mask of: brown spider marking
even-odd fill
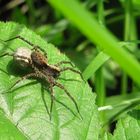
[[[33,47],[32,50],[25,48],[22,47],[17,49],[13,54],[7,53],[4,54],[0,56],[1,57],[6,55],[13,56],[14,60],[20,65],[24,67],[29,66],[32,68],[33,72],[26,75],[22,77],[12,85],[9,89],[10,90],[21,81],[31,77],[39,78],[44,79],[49,83],[49,87],[51,95],[51,100],[50,113],[44,98],[43,100],[46,110],[49,115],[51,121],[51,117],[53,105],[54,100],[61,104],[68,109],[76,116],[74,112],[68,107],[63,103],[59,101],[55,98],[54,93],[53,87],[56,86],[64,91],[74,104],[77,110],[81,117],[82,118],[81,114],[80,113],[79,108],[75,100],[68,91],[62,84],[57,82],[57,80],[62,72],[69,70],[80,75],[83,80],[84,80],[82,75],[81,72],[78,71],[72,68],[73,67],[73,64],[69,61],[62,61],[54,65],[52,65],[48,64],[47,55],[46,53],[42,54],[41,51],[44,52],[44,50],[28,41],[24,38],[20,36],[16,36],[16,37],[9,39],[4,42],[7,42],[15,39],[19,39],[25,42]],[[59,67],[63,64],[70,64],[72,67],[67,67],[61,68]]]

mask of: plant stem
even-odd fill
[[[125,0],[125,15],[124,30],[124,41],[126,41],[130,40],[131,32],[131,14],[132,16],[131,12],[132,14],[132,9],[131,8],[132,4],[131,0]],[[121,84],[121,94],[124,95],[127,93],[128,79],[128,77],[126,73],[124,72],[123,72]]]
[[[96,73],[95,83],[97,96],[97,105],[99,106],[103,106],[105,102],[105,94],[106,96],[105,91],[105,84],[103,74],[103,67],[100,67]],[[98,6],[97,8],[99,25],[100,23],[102,29],[103,27],[104,29],[104,10],[103,1],[101,0],[99,0],[97,6]],[[104,121],[104,112],[103,112],[101,113],[100,114],[101,120]],[[98,48],[97,46],[98,52],[100,52],[99,46]]]

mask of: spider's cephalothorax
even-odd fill
[[[33,49],[31,50],[27,48],[23,47],[18,48],[13,54],[6,53],[2,55],[1,56],[1,57],[7,55],[13,56],[14,60],[21,66],[23,67],[27,67],[27,66],[32,68],[32,73],[30,73],[24,76],[11,86],[9,90],[15,86],[18,83],[23,80],[31,77],[35,77],[39,78],[44,79],[49,83],[49,88],[51,95],[51,102],[50,111],[49,111],[46,103],[44,99],[43,99],[45,106],[46,109],[51,119],[51,116],[53,105],[54,100],[61,104],[68,109],[76,116],[74,112],[68,107],[63,103],[59,101],[55,98],[54,93],[53,87],[56,86],[63,90],[65,90],[64,91],[72,101],[74,104],[79,114],[80,114],[80,112],[77,104],[75,100],[63,85],[58,82],[57,81],[61,73],[62,72],[68,70],[69,70],[76,73],[80,75],[82,79],[84,79],[83,78],[80,72],[76,70],[71,67],[67,67],[61,68],[60,66],[63,64],[69,64],[72,66],[74,65],[69,61],[62,61],[54,65],[50,65],[48,62],[46,54],[43,54],[44,50],[43,51],[40,47],[33,44],[22,37],[21,36],[17,36],[17,37],[12,38],[5,41],[6,42],[13,40],[18,38],[19,39],[27,43],[33,47]],[[81,114],[80,116],[82,117]]]

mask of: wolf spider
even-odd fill
[[[20,65],[24,67],[26,67],[28,66],[32,68],[32,73],[25,75],[15,82],[9,89],[10,90],[16,85],[21,82],[21,81],[26,79],[32,77],[43,79],[49,83],[49,87],[51,98],[51,103],[50,110],[49,110],[45,101],[46,100],[43,100],[47,112],[51,121],[52,111],[54,100],[61,104],[68,109],[76,116],[74,112],[68,107],[63,103],[59,101],[55,98],[54,93],[53,87],[56,86],[64,91],[74,104],[76,108],[77,111],[81,117],[82,118],[77,104],[75,100],[68,91],[61,83],[57,82],[57,80],[62,72],[69,70],[80,75],[83,80],[83,77],[81,73],[71,67],[66,67],[62,68],[58,67],[63,64],[69,64],[72,66],[74,65],[69,61],[62,61],[54,65],[52,65],[48,64],[47,56],[46,54],[42,54],[41,51],[43,52],[45,51],[38,46],[33,44],[24,38],[20,36],[17,36],[10,39],[4,41],[6,42],[11,41],[15,39],[19,39],[25,42],[31,46],[32,46],[32,48],[31,50],[27,48],[18,48],[17,51],[12,54],[8,53],[6,53],[0,56],[1,57],[6,55],[13,56],[14,60]]]

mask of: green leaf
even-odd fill
[[[109,97],[106,99],[106,106],[99,107],[98,110],[102,112],[103,111],[105,111],[105,115],[106,119],[104,123],[105,124],[111,123],[119,118],[125,114],[123,113],[130,111],[132,109],[133,109],[140,104],[140,94],[138,93],[130,93],[132,94],[124,95],[120,95]]]
[[[81,120],[79,115],[73,103],[63,91],[56,87],[54,89],[56,99],[62,102],[74,112],[76,116],[73,115],[72,112],[67,109],[62,105],[57,102],[54,103],[52,114],[52,119],[50,122],[49,116],[46,111],[42,98],[43,90],[41,90],[42,80],[30,79],[24,80],[14,87],[9,93],[3,94],[9,87],[23,75],[30,72],[18,68],[18,67],[13,61],[12,57],[8,56],[0,57],[0,109],[1,107],[0,116],[0,139],[9,139],[13,137],[17,136],[16,139],[30,139],[34,140],[38,139],[43,140],[61,140],[65,139],[70,140],[89,140],[91,139],[98,140],[99,130],[100,129],[99,124],[97,108],[95,105],[95,94],[93,94],[87,83],[81,80],[80,76],[74,73],[68,71],[63,73],[61,77],[65,79],[74,79],[78,81],[66,80],[61,79],[57,81],[65,86],[65,88],[69,91],[76,101],[80,110],[83,120]],[[19,35],[36,45],[38,45],[42,48],[47,52],[48,60],[49,64],[54,64],[63,60],[69,60],[66,56],[60,53],[52,44],[48,43],[42,39],[37,35],[22,25],[17,24],[10,22],[5,23],[1,22],[0,25],[0,39],[2,40],[6,40]],[[27,47],[32,48],[28,44],[18,39],[5,43],[0,41],[0,54],[7,52],[13,52],[16,48],[21,47]],[[48,107],[50,107],[50,96],[48,90],[44,90],[45,98]],[[2,133],[5,128],[8,133]]]
[[[106,140],[139,140],[140,138],[140,134],[139,136],[140,130],[140,118],[139,120],[140,112],[140,107],[138,107],[132,111],[127,113],[126,117],[119,120],[116,126],[116,128],[113,134],[113,135],[112,137],[109,133],[108,138],[106,134],[105,139]]]
[[[6,118],[8,117],[4,115],[6,115],[1,109],[0,112],[0,139],[6,140],[11,139],[17,139],[24,140],[27,138],[23,135],[22,134],[19,129],[18,130],[14,124],[13,126],[13,122],[11,122],[10,118]]]

